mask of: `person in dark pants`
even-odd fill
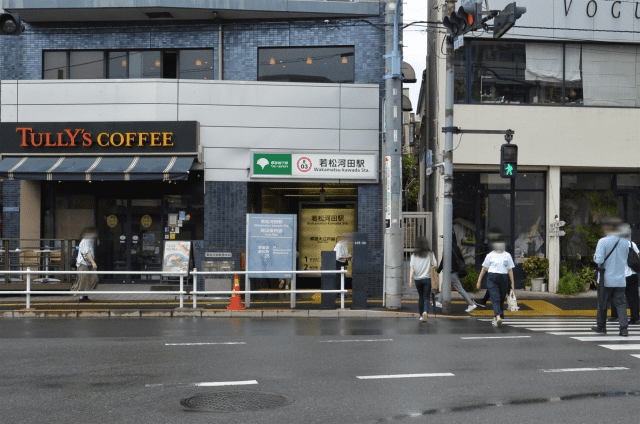
[[[628,336],[628,320],[625,299],[625,290],[626,286],[625,271],[629,249],[629,244],[627,240],[620,237],[619,230],[614,221],[611,220],[604,225],[606,235],[598,241],[593,261],[600,267],[605,269],[598,272],[598,306],[596,326],[591,329],[598,333],[606,333],[606,320],[609,301],[618,311],[620,329],[619,336]]]
[[[337,238],[336,243],[333,250],[336,252],[336,270],[341,270],[342,266],[346,270],[348,266],[348,260],[352,257],[349,253],[348,238],[343,236]],[[341,286],[341,274],[336,272],[335,285],[335,289],[339,290]],[[339,294],[336,294],[336,297],[339,297]]]
[[[505,251],[505,243],[498,241],[494,243],[492,252],[488,254],[485,260],[477,282],[477,287],[480,288],[484,274],[488,272],[487,279],[487,288],[489,292],[494,312],[494,318],[492,325],[496,327],[501,327],[504,315],[503,309],[503,304],[507,294],[509,280],[511,283],[511,289],[514,290],[514,279],[513,272],[514,264],[511,255]]]
[[[639,293],[638,286],[639,282],[638,278],[638,274],[627,265],[625,268],[625,277],[626,281],[625,294],[626,300],[630,310],[630,316],[629,325],[640,325],[639,303]],[[629,248],[634,250],[636,256],[640,251],[635,243],[631,241],[631,228],[626,224],[621,227],[621,237],[629,242]],[[613,307],[611,310],[611,317],[608,321],[619,321],[617,308]]]
[[[431,250],[427,239],[423,237],[419,237],[416,241],[416,251],[411,255],[410,264],[410,277],[409,286],[411,287],[414,280],[419,297],[418,303],[419,315],[419,320],[426,323],[428,314],[430,307],[429,300],[431,293],[431,286],[432,282],[430,276],[431,267],[436,265],[436,260]]]
[[[504,242],[504,237],[503,233],[501,229],[496,227],[491,227],[488,232],[488,240],[489,244],[493,246],[494,243],[499,242]],[[485,308],[488,300],[490,300],[490,294],[489,290],[486,290],[484,295],[482,299],[474,302],[476,305]]]

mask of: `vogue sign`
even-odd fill
[[[5,154],[53,154],[57,155],[118,153],[125,154],[166,153],[195,153],[198,149],[198,122],[193,121],[175,122],[153,122],[88,122],[66,123],[0,123],[0,153]]]
[[[623,7],[631,12],[635,11],[635,17],[640,20],[640,2],[630,2],[627,0],[617,0],[613,1],[609,0],[605,1],[601,0],[600,3],[604,5],[604,7],[608,8],[610,3],[610,11],[613,18],[617,19],[621,17],[623,12]],[[589,0],[586,5],[586,15],[591,18],[595,17],[598,12],[599,4],[597,0]],[[564,0],[565,16],[568,16],[573,4],[574,0]]]

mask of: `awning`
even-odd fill
[[[146,157],[134,156],[119,156],[117,157],[5,157],[0,163],[0,177],[8,179],[39,180],[84,180],[88,181],[113,180],[119,181],[140,180],[188,180],[189,171],[196,156],[150,156]]]

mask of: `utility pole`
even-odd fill
[[[451,312],[451,275],[452,253],[453,185],[453,131],[445,131],[445,145],[443,161],[444,163],[443,178],[444,182],[443,205],[443,254],[442,311],[445,315]],[[451,129],[454,125],[454,86],[455,80],[454,49],[453,38],[446,34],[446,80],[445,84],[446,88],[445,99],[445,127]],[[456,0],[447,0],[446,7],[447,5],[446,15],[452,14],[455,10]]]
[[[398,309],[402,306],[401,301],[403,283],[402,278],[403,243],[401,230],[402,174],[402,55],[400,49],[400,37],[399,33],[401,0],[387,0],[385,6],[385,69],[384,138],[384,147],[385,191],[384,195],[385,209],[385,271],[384,275],[386,293],[385,306],[390,309]]]

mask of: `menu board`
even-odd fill
[[[162,265],[163,272],[168,273],[177,273],[186,271],[188,272],[190,262],[191,250],[191,241],[164,241],[164,251]]]
[[[355,208],[322,207],[320,208],[309,205],[308,207],[303,206],[300,215],[300,265],[302,270],[321,270],[321,252],[333,250],[336,243],[336,239],[341,236],[356,231],[355,220]],[[351,276],[351,261],[349,261],[348,271],[347,275]]]

